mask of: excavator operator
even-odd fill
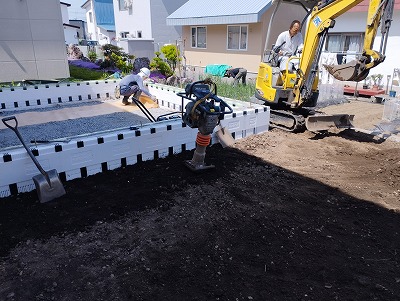
[[[275,44],[275,50],[277,50],[279,56],[278,59],[280,70],[282,71],[286,70],[286,66],[288,61],[291,56],[295,54],[298,48],[303,42],[303,38],[301,34],[301,24],[299,20],[295,20],[291,22],[289,30],[283,32],[279,35]],[[293,64],[291,61],[289,64],[288,71],[291,72],[293,71]]]

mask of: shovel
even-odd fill
[[[2,119],[2,122],[9,128],[14,131],[26,150],[28,154],[31,158],[41,173],[42,174],[36,175],[32,178],[35,185],[40,202],[43,203],[47,202],[66,194],[65,190],[61,182],[58,174],[56,170],[54,169],[47,172],[43,169],[35,157],[32,152],[27,146],[23,140],[22,136],[18,130],[18,122],[15,116],[11,116]],[[11,120],[14,120],[15,126],[10,125],[10,124],[6,122]]]

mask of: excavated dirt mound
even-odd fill
[[[322,135],[310,133],[293,134],[273,130],[240,140],[230,149],[216,145],[207,149],[206,162],[217,168],[196,175],[186,168],[182,162],[192,157],[192,151],[72,181],[65,183],[67,194],[56,201],[40,205],[35,191],[0,200],[0,300],[284,300],[400,300],[400,144],[354,131],[344,131]]]

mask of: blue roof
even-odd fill
[[[98,27],[100,27],[104,29],[109,32],[115,32],[116,28],[115,30],[115,25],[111,25],[101,24],[103,25],[98,25]]]
[[[115,31],[115,21],[114,17],[113,0],[94,0],[94,8],[96,19],[97,26],[101,27],[107,30],[109,30],[106,28],[114,28],[110,31]]]
[[[223,24],[257,23],[261,21],[261,17],[272,4],[272,0],[247,0],[243,1],[233,0],[190,0],[166,18],[166,24],[175,26],[180,25],[198,25]]]

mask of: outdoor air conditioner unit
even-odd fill
[[[124,0],[124,7],[127,9],[131,8],[133,3],[133,0]]]

